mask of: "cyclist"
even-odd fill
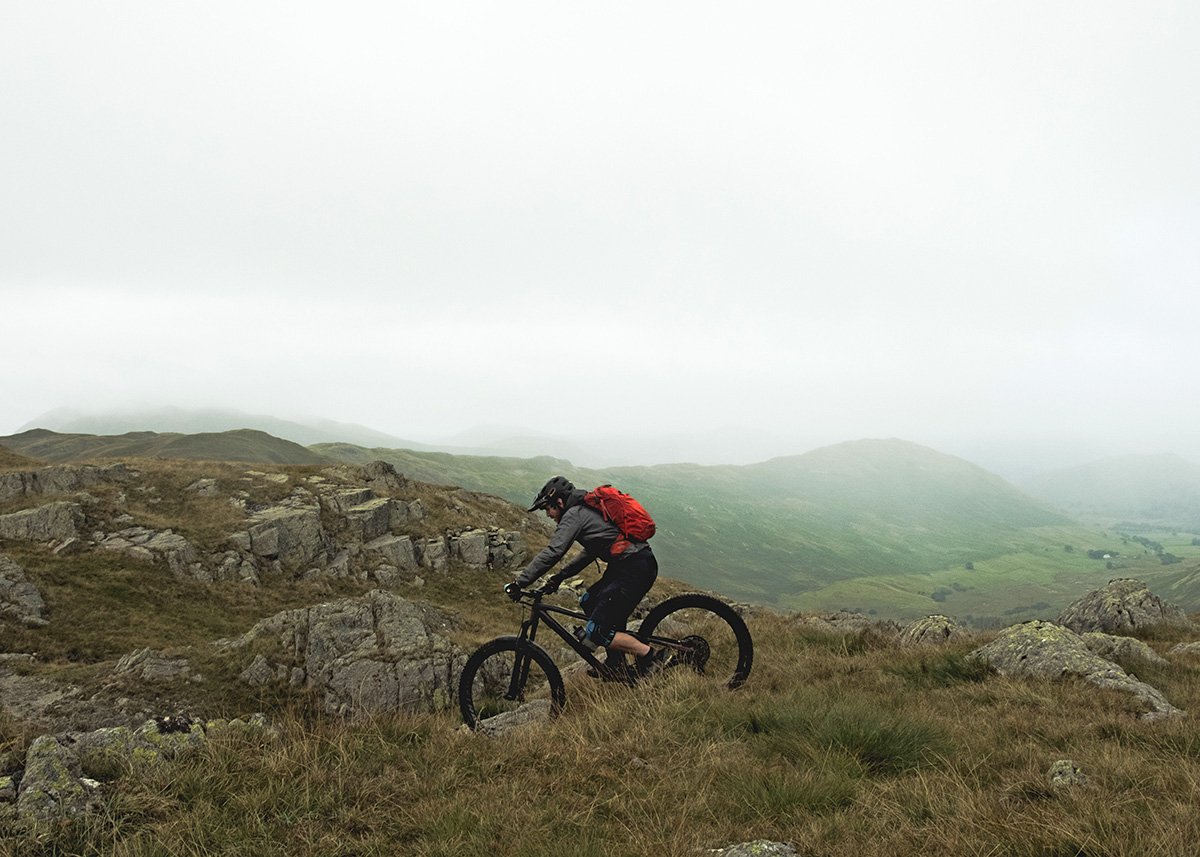
[[[505,588],[511,597],[517,597],[521,589],[532,584],[563,558],[573,543],[578,543],[584,550],[550,578],[546,589],[553,591],[566,579],[578,573],[597,558],[605,558],[608,566],[600,579],[586,590],[579,603],[588,620],[580,641],[590,649],[606,647],[606,665],[615,678],[620,678],[628,668],[625,654],[637,655],[639,672],[650,672],[660,666],[667,654],[665,649],[654,650],[624,631],[629,617],[656,580],[658,564],[647,542],[633,540],[619,557],[610,557],[610,546],[623,535],[614,524],[606,520],[601,513],[584,502],[585,492],[561,476],[555,476],[541,489],[529,511],[544,509],[547,516],[557,525],[548,545]]]

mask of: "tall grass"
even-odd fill
[[[105,784],[104,812],[85,823],[30,836],[0,822],[0,854],[47,855],[290,855],[695,855],[701,850],[761,838],[792,841],[803,855],[1185,855],[1200,841],[1200,739],[1190,719],[1142,723],[1135,704],[1081,682],[1032,681],[976,674],[962,667],[965,648],[949,653],[870,649],[848,651],[810,638],[798,642],[781,619],[764,615],[754,622],[758,656],[750,682],[739,692],[714,691],[678,672],[630,689],[571,675],[564,716],[539,728],[492,740],[462,731],[453,715],[399,715],[343,723],[299,709],[277,710],[278,739],[222,734],[191,758],[138,769]],[[1199,664],[1180,662],[1157,670],[1172,701],[1186,708],[1200,706]],[[1072,758],[1090,778],[1087,785],[1057,790],[1047,782],[1047,769],[1059,758]]]

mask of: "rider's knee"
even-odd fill
[[[602,627],[593,621],[588,621],[585,631],[585,639],[591,643],[596,647],[607,646],[611,643],[615,635],[615,629]]]

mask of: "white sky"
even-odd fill
[[[0,2],[0,435],[54,408],[169,405],[323,417],[428,441],[484,424],[528,426],[556,434],[644,436],[741,428],[774,441],[711,449],[710,460],[742,461],[860,437],[897,436],[978,459],[1024,442],[1075,451],[1179,452],[1200,460],[1200,335],[1200,4],[1188,2],[636,2],[582,3]]]

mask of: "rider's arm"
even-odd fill
[[[516,583],[521,587],[525,587],[537,580],[563,557],[575,539],[580,525],[580,518],[575,507],[564,512],[549,543],[516,577]],[[568,566],[573,566],[577,560],[573,560]]]

